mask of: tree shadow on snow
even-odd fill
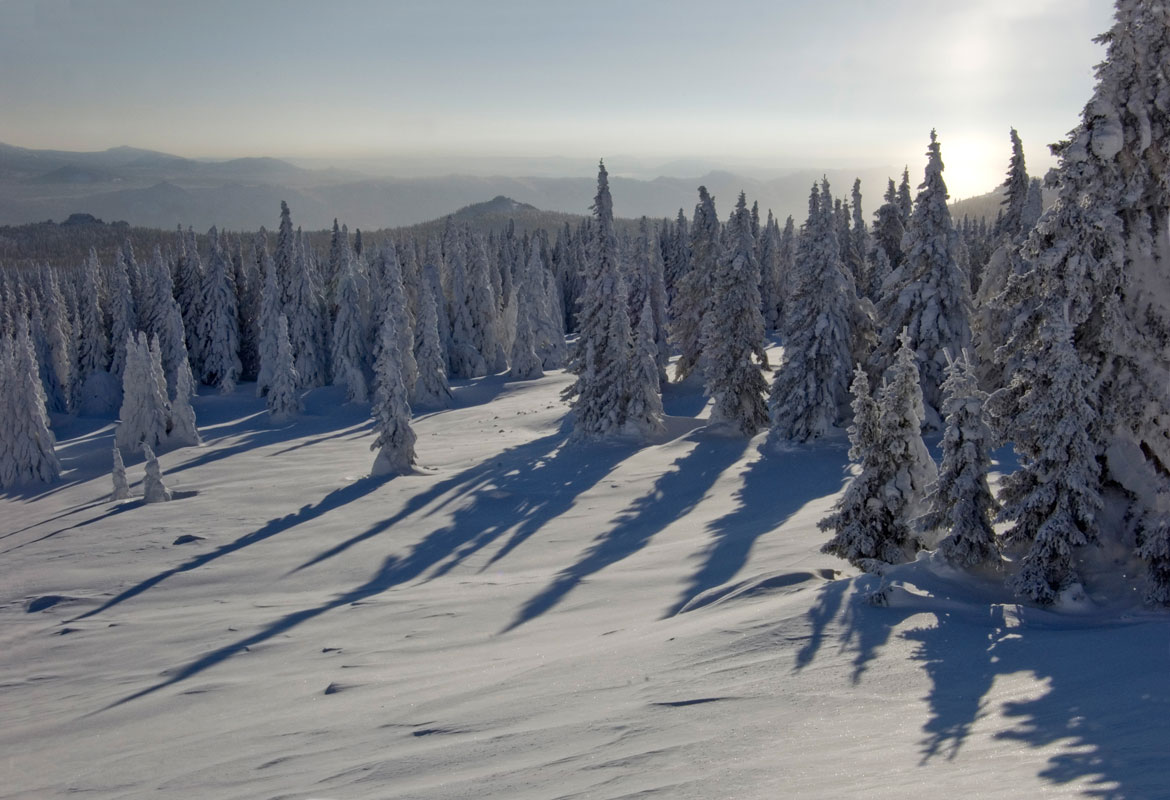
[[[701,556],[702,563],[679,599],[664,616],[672,616],[701,594],[732,580],[746,562],[757,539],[781,526],[810,501],[838,492],[847,478],[844,470],[848,465],[844,453],[835,448],[809,449],[796,459],[785,453],[770,453],[765,445],[761,454],[745,472],[743,485],[736,493],[738,508],[708,525],[714,537]]]
[[[722,472],[739,460],[748,444],[747,440],[700,436],[697,445],[675,462],[672,469],[658,479],[649,493],[633,503],[631,507],[618,517],[614,526],[597,537],[592,545],[576,563],[561,571],[545,589],[526,603],[503,632],[511,631],[553,608],[572,590],[590,576],[632,555],[645,547],[656,534],[691,511],[700,501]]]
[[[336,608],[366,600],[422,575],[431,567],[442,563],[439,575],[514,526],[517,513],[524,517],[510,544],[512,548],[572,505],[573,499],[601,479],[629,453],[629,448],[604,445],[571,445],[562,449],[570,429],[564,424],[556,433],[511,449],[411,497],[403,510],[297,567],[290,575],[327,559],[383,531],[448,494],[472,498],[471,504],[455,512],[455,523],[431,533],[404,555],[389,555],[370,579],[321,605],[287,614],[251,635],[216,649],[169,674],[165,680],[114,702],[109,708],[133,701],[197,675],[231,657]],[[317,505],[305,508],[233,543],[142,583],[77,619],[92,616],[147,589],[176,572],[189,570],[352,501],[380,485],[385,479],[367,479],[333,493]]]
[[[316,565],[338,555],[353,546],[382,533],[403,519],[435,503],[430,513],[470,497],[469,505],[452,513],[453,524],[433,531],[416,544],[399,562],[400,582],[416,577],[449,556],[461,560],[515,525],[517,516],[524,516],[523,525],[529,534],[568,507],[576,496],[605,476],[627,452],[614,448],[600,448],[595,459],[583,458],[577,447],[563,448],[571,429],[566,420],[555,433],[509,449],[411,496],[402,510],[359,533],[330,547],[294,569],[291,574]]]
[[[139,595],[177,574],[189,572],[246,547],[259,543],[299,525],[319,517],[330,511],[340,508],[372,492],[385,483],[385,478],[366,477],[331,492],[315,504],[306,504],[296,512],[270,520],[262,527],[205,553],[193,557],[175,567],[165,570],[126,589],[100,605],[69,621],[76,621],[97,615]]]
[[[874,575],[836,581],[825,587],[810,614],[814,635],[797,656],[798,671],[812,662],[832,621],[841,620],[840,649],[857,648],[852,682],[859,683],[865,670],[901,623],[916,614],[931,617],[933,622],[897,634],[918,644],[911,658],[921,663],[932,685],[924,699],[929,711],[920,746],[920,766],[938,757],[961,764],[961,749],[973,734],[1044,750],[1046,761],[1037,776],[1058,788],[1078,783],[1084,796],[1113,799],[1165,796],[1165,754],[1170,751],[1170,685],[1164,680],[1170,664],[1170,621],[1148,613],[1121,620],[1104,612],[1091,618],[1028,607],[973,601],[960,585],[953,594],[937,584],[931,587],[933,595],[919,596],[884,607],[870,604],[865,597],[881,584]],[[1035,686],[1034,696],[996,704],[989,696],[998,678],[1022,678]],[[992,717],[981,729],[991,733],[972,733],[980,720]]]

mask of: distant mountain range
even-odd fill
[[[496,196],[547,211],[578,215],[588,213],[596,189],[593,177],[520,177],[448,174],[434,177],[370,177],[359,172],[331,168],[310,170],[275,158],[245,158],[222,161],[193,160],[160,152],[124,147],[95,152],[36,150],[0,144],[0,225],[64,219],[76,212],[146,227],[171,228],[178,224],[203,230],[214,224],[229,229],[275,228],[281,200],[289,202],[295,224],[308,229],[325,229],[335,217],[353,228],[373,229],[420,224]],[[715,197],[721,216],[729,214],[741,189],[766,212],[770,209],[782,220],[791,213],[799,222],[806,214],[808,193],[813,182],[827,176],[836,195],[847,198],[855,177],[862,179],[863,207],[868,218],[879,204],[888,176],[901,172],[900,168],[833,170],[802,169],[759,179],[724,171],[711,171],[692,177],[663,176],[650,179],[622,177],[620,163],[609,163],[616,216],[674,217],[681,207],[690,217],[697,199],[697,187],[704,184]]]

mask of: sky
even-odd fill
[[[604,157],[612,172],[622,174],[621,158],[692,159],[763,168],[907,165],[920,174],[931,127],[938,130],[952,198],[984,193],[1002,180],[1010,153],[1009,127],[1019,129],[1031,174],[1040,174],[1053,163],[1046,148],[1074,127],[1093,86],[1093,68],[1105,51],[1091,39],[1111,26],[1113,5],[1105,0],[742,0],[729,6],[693,0],[573,0],[333,0],[329,3],[202,0],[196,3],[165,0],[0,0],[0,142],[26,147],[93,151],[126,144],[191,157],[314,157],[338,162],[353,158]]]

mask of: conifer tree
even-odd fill
[[[628,379],[629,395],[626,426],[642,436],[659,432],[664,429],[663,419],[664,413],[661,395],[660,373],[651,297],[647,296],[644,300],[634,338],[633,351],[630,362],[631,373]]]
[[[1112,29],[1098,40],[1106,44],[1106,58],[1097,68],[1097,85],[1078,125],[1054,151],[1061,161],[1054,176],[1058,198],[1032,231],[1019,252],[1029,269],[1010,278],[1004,294],[1012,311],[1012,332],[998,352],[1008,366],[1009,385],[993,397],[1006,433],[1021,452],[1044,453],[1063,432],[1055,433],[1023,424],[1026,399],[1055,367],[1035,363],[1055,327],[1070,325],[1072,346],[1089,382],[1085,396],[1098,421],[1088,428],[1091,455],[1083,461],[1080,508],[1072,507],[1072,526],[1059,532],[1059,539],[1091,538],[1088,520],[1093,492],[1109,504],[1109,517],[1119,522],[1106,529],[1112,545],[1136,541],[1138,555],[1148,558],[1149,598],[1163,603],[1170,595],[1167,566],[1158,543],[1165,528],[1165,497],[1170,494],[1170,436],[1170,304],[1161,290],[1170,271],[1164,237],[1170,221],[1170,200],[1165,177],[1165,154],[1170,148],[1170,110],[1163,98],[1170,96],[1170,37],[1164,5],[1141,0],[1119,0]],[[1025,466],[1020,481],[1046,479],[1046,468]],[[1051,590],[1060,570],[1059,566],[1041,576]],[[1101,469],[1095,478],[1086,472],[1090,460]]]
[[[1021,140],[1015,128],[1010,128],[1012,151],[1007,177],[1002,186],[1004,198],[1001,202],[1003,214],[997,220],[992,233],[993,237],[1005,237],[1011,240],[1026,232],[1023,228],[1023,217],[1030,185]]]
[[[908,229],[913,209],[913,204],[908,167],[904,168],[904,170],[901,181],[898,187],[897,196],[897,203],[901,219],[904,226]]]
[[[409,398],[418,376],[418,367],[413,355],[414,337],[398,252],[393,242],[386,242],[379,253],[380,289],[378,293],[379,306],[374,316],[375,331],[378,337],[374,342],[373,355],[375,361],[379,358],[382,345],[381,332],[387,318],[392,318],[399,356],[398,361],[401,379]]]
[[[833,206],[828,181],[820,190],[814,183],[809,200],[809,216],[800,239],[793,276],[793,294],[786,302],[784,362],[776,370],[769,397],[770,425],[769,441],[775,445],[785,441],[806,441],[824,435],[848,414],[850,368],[854,362],[859,312],[855,291],[841,261],[833,217]]]
[[[573,398],[574,436],[578,438],[600,437],[619,433],[627,421],[629,397],[627,387],[631,346],[626,287],[619,258],[617,238],[613,226],[613,210],[606,169],[603,163],[599,164],[598,189],[593,206],[597,229],[595,260],[590,264],[579,316],[581,328],[568,369],[577,379],[563,394],[566,399]]]
[[[837,556],[865,570],[880,571],[880,564],[904,562],[910,535],[907,520],[897,514],[887,501],[886,491],[889,480],[888,462],[883,451],[882,429],[878,404],[871,394],[867,373],[858,364],[851,384],[853,421],[848,431],[851,445],[848,458],[860,467],[829,515],[818,523],[820,530],[833,532],[833,536],[822,548],[822,552]]]
[[[941,386],[947,364],[947,352],[956,353],[971,349],[969,283],[958,265],[959,237],[952,223],[947,203],[948,193],[942,177],[943,164],[936,134],[932,129],[924,181],[920,188],[903,246],[905,252],[903,264],[886,285],[884,295],[877,304],[876,317],[883,325],[879,343],[871,359],[871,373],[882,376],[894,361],[902,332],[907,331],[921,363],[921,377],[929,427],[940,428]]]
[[[1016,431],[1031,433],[1015,445],[1023,468],[1004,478],[1001,485],[1002,519],[1014,521],[1004,537],[1006,547],[1024,554],[1010,585],[1016,593],[1042,605],[1053,603],[1061,591],[1077,580],[1075,549],[1098,541],[1097,516],[1101,508],[1099,467],[1090,433],[1098,423],[1090,402],[1088,370],[1079,358],[1072,341],[1073,331],[1067,321],[1054,316],[1045,322],[1045,336],[1035,357],[1036,372],[1028,376],[1028,385],[1020,397],[1013,427]],[[1023,381],[1023,373],[1017,372],[1013,380]]]
[[[761,277],[760,285],[761,309],[766,330],[776,330],[779,326],[783,295],[780,259],[781,233],[770,209],[761,234],[759,250]]]
[[[333,327],[332,346],[332,370],[334,383],[346,385],[348,402],[365,403],[368,398],[367,365],[368,361],[369,317],[367,303],[370,292],[368,281],[358,270],[347,244],[343,239],[336,256],[338,262],[336,266],[336,295],[337,312]]]
[[[202,441],[197,426],[195,414],[190,399],[194,394],[195,390],[192,373],[187,369],[178,372],[170,404],[170,429],[167,440],[172,444],[182,446],[192,446],[197,445]]]
[[[111,271],[112,284],[109,291],[110,337],[112,352],[109,371],[115,379],[121,380],[126,358],[125,345],[128,336],[138,330],[137,312],[129,278],[123,260],[118,258],[113,265]]]
[[[299,390],[300,381],[296,371],[289,338],[287,318],[281,313],[276,321],[275,341],[276,349],[268,391],[266,395],[266,403],[270,418],[275,422],[282,423],[302,412],[302,407]]]
[[[713,296],[704,324],[702,347],[705,354],[706,392],[715,402],[710,417],[712,424],[727,424],[742,435],[750,437],[768,423],[768,412],[764,399],[768,387],[760,370],[769,366],[764,344],[764,328],[758,286],[760,271],[755,255],[755,245],[745,195],[741,192],[736,208],[727,227],[727,248],[720,258],[713,279]]]
[[[142,448],[145,458],[145,473],[143,483],[144,494],[143,499],[146,504],[170,501],[172,497],[172,493],[165,485],[162,479],[161,467],[155,454],[150,445],[144,442]]]
[[[254,248],[263,276],[260,305],[260,337],[258,350],[259,366],[256,391],[258,397],[263,396],[270,390],[278,358],[279,342],[278,334],[279,318],[283,316],[279,275],[276,269],[274,260],[270,257],[267,248],[267,238],[262,230],[254,242]],[[287,317],[285,322],[287,338]]]
[[[420,312],[416,329],[416,344],[415,357],[419,372],[412,401],[413,405],[430,408],[442,408],[450,405],[452,397],[447,377],[447,363],[442,351],[434,286],[427,280],[420,287]]]
[[[875,220],[873,233],[875,241],[886,257],[891,269],[896,269],[902,261],[901,243],[905,232],[905,222],[903,218],[898,193],[894,181],[890,178],[883,203],[875,213]],[[876,300],[877,296],[870,294],[870,298]],[[868,285],[872,287],[875,283],[871,280]]]
[[[465,252],[461,242],[455,242],[446,249],[446,258],[451,270],[451,309],[452,331],[450,353],[451,374],[459,378],[472,378],[484,376],[488,371],[488,365],[477,344],[477,315],[473,313],[473,307],[482,300],[477,299],[470,284],[466,267]]]
[[[949,563],[960,568],[968,568],[998,560],[998,545],[991,521],[998,508],[987,482],[990,460],[989,451],[994,439],[985,417],[986,394],[979,389],[974,369],[965,352],[950,363],[943,387],[946,427],[942,442],[942,460],[938,479],[930,488],[926,501],[928,510],[919,523],[926,531],[946,532],[937,549]]]
[[[288,321],[290,341],[292,345],[296,370],[303,388],[312,388],[324,385],[326,381],[325,313],[321,289],[303,235],[298,231],[295,241],[290,290],[291,296],[283,308]]]
[[[165,387],[161,389],[153,371],[152,356],[144,334],[140,333],[137,337],[128,335],[126,344],[127,362],[123,380],[123,397],[115,439],[117,446],[134,451],[144,444],[157,448],[166,442],[169,410]]]
[[[676,380],[683,380],[701,365],[704,320],[712,302],[714,276],[721,251],[721,228],[717,215],[713,198],[704,186],[699,186],[699,197],[690,231],[689,255],[687,269],[679,278],[674,301],[675,308],[672,338],[679,352],[679,358],[676,364]]]
[[[124,464],[119,447],[115,444],[112,451],[112,470],[111,474],[112,484],[111,501],[116,501],[128,499],[130,495],[129,485],[127,479]]]
[[[61,292],[54,272],[44,267],[40,274],[45,299],[44,308],[44,325],[47,348],[47,373],[50,377],[47,393],[48,411],[68,414],[74,409],[76,345],[65,299]]]
[[[238,314],[236,293],[230,270],[231,265],[224,251],[216,227],[209,230],[210,251],[208,263],[203,279],[200,303],[201,312],[196,333],[202,358],[200,379],[205,384],[218,387],[221,393],[229,394],[233,391],[240,374]]]
[[[60,475],[61,465],[54,451],[55,439],[49,427],[44,396],[39,375],[39,370],[26,319],[22,313],[17,315],[14,337],[0,336],[0,386],[5,387],[0,397],[6,407],[0,415],[0,488],[7,488],[30,482],[52,482]]]
[[[536,352],[536,335],[535,330],[539,323],[540,304],[544,289],[540,283],[543,270],[539,247],[533,243],[526,265],[518,277],[519,291],[517,310],[516,335],[512,347],[510,377],[517,380],[528,380],[543,376],[542,363]]]
[[[411,413],[404,384],[398,343],[400,337],[395,327],[397,320],[395,314],[387,314],[382,321],[379,352],[375,364],[375,392],[372,406],[375,440],[370,447],[376,454],[371,474],[377,476],[411,473],[416,459],[414,447],[417,438],[410,424]]]
[[[78,338],[80,379],[84,382],[97,372],[105,371],[108,364],[108,341],[103,321],[103,312],[100,304],[99,275],[100,267],[95,250],[91,248],[88,257],[84,263],[81,272],[81,286],[78,297],[79,328],[76,333]]]

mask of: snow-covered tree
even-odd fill
[[[905,225],[894,181],[890,178],[887,190],[883,198],[884,202],[875,213],[873,236],[878,248],[882,250],[891,268],[895,268],[901,263],[902,257],[901,241],[905,233]],[[877,300],[876,296],[870,295],[870,299]],[[874,286],[871,280],[868,286]]]
[[[279,351],[278,330],[279,318],[283,315],[279,274],[276,269],[274,260],[270,257],[267,247],[267,237],[263,229],[254,241],[254,249],[262,274],[262,284],[260,306],[260,336],[258,350],[259,366],[256,391],[258,397],[266,394],[271,386]]]
[[[932,129],[924,180],[920,187],[903,243],[904,261],[884,287],[884,293],[876,307],[876,317],[882,325],[879,343],[871,359],[871,373],[882,376],[895,360],[902,332],[907,331],[921,363],[921,377],[928,424],[932,429],[940,427],[941,388],[947,364],[947,352],[956,353],[971,349],[969,282],[958,264],[959,238],[950,218],[947,189],[942,177],[943,164],[936,134]]]
[[[43,268],[40,274],[44,296],[43,311],[44,319],[43,323],[47,349],[47,362],[43,367],[49,378],[46,389],[48,408],[50,412],[67,413],[74,409],[76,348],[69,311],[53,270]]]
[[[284,312],[288,321],[290,341],[292,345],[296,370],[303,388],[312,388],[326,384],[327,368],[327,357],[325,329],[326,324],[324,303],[311,254],[306,244],[304,236],[298,231],[295,243],[292,271],[291,296],[284,306]]]
[[[55,439],[49,427],[45,401],[36,358],[26,318],[20,313],[16,321],[15,337],[3,336],[0,340],[0,401],[4,407],[0,417],[0,487],[7,488],[30,482],[52,482],[60,475],[61,465],[54,451]]]
[[[1075,549],[1098,541],[1098,515],[1102,506],[1100,491],[1100,470],[1091,433],[1098,423],[1090,403],[1089,372],[1078,356],[1072,340],[1073,329],[1065,320],[1053,317],[1046,321],[1044,342],[1035,354],[1037,368],[1019,399],[1013,429],[1031,434],[1016,444],[1023,468],[1004,478],[1001,484],[1002,518],[1014,522],[1003,538],[1008,549],[1024,553],[1011,585],[1016,593],[1042,605],[1054,602],[1061,591],[1079,579],[1075,566]],[[1014,380],[1021,380],[1023,373],[1017,373]]]
[[[627,381],[629,394],[626,427],[641,435],[647,435],[664,430],[663,419],[664,413],[661,395],[660,373],[656,339],[657,335],[654,321],[651,297],[647,295],[644,300],[634,337],[633,351],[630,362],[630,375]]]
[[[165,502],[172,500],[172,493],[165,485],[162,479],[161,467],[153,450],[148,443],[143,443],[142,448],[145,459],[145,472],[143,482],[143,488],[144,492],[143,499],[145,503]]]
[[[112,484],[111,501],[117,501],[129,498],[130,492],[124,464],[120,450],[117,445],[114,445],[112,451],[112,470],[111,474]]]
[[[379,357],[382,344],[381,332],[387,318],[392,319],[398,351],[400,376],[409,398],[418,377],[418,368],[413,354],[414,342],[413,322],[406,294],[398,251],[393,242],[386,242],[378,254],[379,276],[378,307],[374,314],[374,330],[377,336],[374,343],[373,356],[376,361]]]
[[[447,377],[447,364],[442,350],[435,293],[435,287],[425,279],[420,287],[420,309],[416,329],[415,358],[419,373],[411,401],[413,405],[430,408],[446,407],[451,403],[452,397]]]
[[[517,280],[518,288],[516,334],[512,347],[510,377],[517,380],[526,380],[543,376],[542,362],[536,352],[535,330],[539,324],[540,308],[543,298],[542,274],[544,269],[539,248],[534,242],[528,259]]]
[[[800,239],[796,257],[793,294],[786,302],[784,360],[775,373],[769,397],[770,425],[769,441],[775,444],[785,441],[804,441],[824,435],[848,414],[850,372],[855,356],[859,309],[855,291],[841,261],[837,236],[833,223],[833,206],[829,186],[826,180],[820,190],[814,183],[809,200],[809,216]]]
[[[287,318],[281,313],[277,318],[275,337],[276,350],[266,399],[267,408],[271,419],[276,422],[283,422],[300,413],[302,409],[299,390],[300,381],[296,371],[289,338]]]
[[[1166,232],[1170,225],[1170,195],[1165,166],[1170,144],[1170,72],[1170,29],[1165,4],[1140,0],[1119,0],[1112,29],[1099,40],[1106,45],[1106,59],[1097,67],[1097,86],[1070,138],[1053,149],[1061,161],[1054,176],[1058,195],[1019,251],[1030,268],[1009,280],[1005,295],[1013,312],[1011,333],[1001,350],[1011,381],[1002,396],[1006,432],[1020,452],[1044,452],[1054,434],[1020,424],[1022,404],[1036,381],[1054,368],[1030,363],[1063,318],[1072,329],[1072,345],[1089,381],[1086,398],[1098,421],[1088,430],[1092,459],[1102,470],[1095,479],[1086,474],[1084,491],[1100,493],[1117,523],[1106,531],[1113,545],[1136,541],[1138,555],[1160,559],[1157,542],[1164,528],[1170,484],[1166,466],[1170,459],[1170,295],[1165,290],[1170,261]],[[1147,561],[1150,598],[1170,598],[1166,561]],[[1087,514],[1078,512],[1076,526],[1087,540]],[[1042,466],[1024,468],[1034,481],[1046,477]]]
[[[346,242],[343,238],[337,254],[336,293],[337,314],[333,325],[332,348],[332,371],[334,384],[345,384],[347,391],[347,398],[350,402],[363,403],[368,400],[368,385],[367,376],[368,362],[369,320],[368,301],[370,293],[369,283],[359,271]]]
[[[126,345],[127,361],[123,379],[123,397],[115,438],[116,446],[133,451],[145,444],[156,448],[166,442],[169,407],[165,387],[160,388],[154,368],[151,350],[143,332],[136,337],[128,335]],[[158,364],[158,374],[162,373],[162,366]]]
[[[201,441],[194,411],[190,400],[195,391],[192,373],[188,370],[179,370],[170,403],[170,429],[167,440],[173,445],[188,446],[198,445]]]
[[[446,248],[445,256],[451,272],[451,318],[452,332],[449,356],[452,375],[459,378],[471,378],[485,376],[488,371],[488,365],[477,344],[477,319],[481,319],[486,315],[474,313],[473,309],[486,305],[484,298],[476,296],[470,284],[467,270],[465,252],[462,241],[456,240]]]
[[[400,337],[395,327],[397,314],[387,314],[383,319],[380,331],[380,344],[375,366],[375,392],[371,410],[373,415],[375,439],[370,448],[376,455],[371,474],[375,476],[399,474],[406,474],[412,471],[416,458],[414,447],[416,436],[410,424],[411,411],[402,377],[401,356],[398,345]]]
[[[890,475],[884,451],[883,432],[878,404],[871,394],[867,373],[858,364],[851,384],[853,421],[848,431],[851,445],[849,457],[859,468],[830,514],[818,523],[819,529],[832,532],[833,536],[822,548],[822,552],[835,555],[865,570],[878,570],[881,564],[898,563],[906,559],[911,533],[908,521],[887,500]]]
[[[233,391],[240,374],[238,314],[236,294],[229,259],[223,250],[217,230],[214,226],[209,230],[210,250],[209,259],[203,278],[200,303],[201,313],[196,331],[201,357],[201,382],[218,387],[221,393],[228,394]]]
[[[74,332],[78,339],[80,379],[84,381],[97,372],[105,371],[108,365],[108,340],[103,321],[103,311],[100,304],[100,267],[95,249],[91,248],[88,257],[81,268],[81,285],[78,297],[79,329]]]
[[[599,165],[598,189],[593,206],[597,227],[596,250],[589,271],[579,314],[580,331],[568,369],[577,379],[563,394],[566,399],[573,398],[574,436],[581,438],[605,436],[620,432],[626,423],[629,397],[627,387],[631,346],[626,286],[619,258],[617,238],[613,226],[613,212],[607,172],[603,163]]]
[[[714,276],[721,251],[721,226],[717,216],[714,200],[705,186],[699,186],[699,196],[690,230],[689,254],[686,272],[679,276],[673,303],[673,323],[672,338],[680,354],[676,366],[676,379],[682,381],[701,364],[704,320],[712,302]]]
[[[758,285],[760,273],[745,195],[741,191],[736,208],[727,226],[726,248],[716,264],[710,306],[704,321],[702,348],[705,358],[706,394],[715,401],[710,417],[711,423],[728,425],[742,435],[751,437],[768,423],[768,410],[764,399],[769,389],[761,370],[769,366],[764,344],[764,327]]]
[[[967,568],[998,560],[998,545],[991,521],[998,508],[987,482],[993,437],[985,416],[986,393],[980,391],[974,369],[965,352],[951,362],[943,387],[944,395],[943,410],[946,426],[942,442],[942,458],[938,480],[930,487],[926,500],[928,510],[919,523],[924,530],[945,533],[937,548],[944,558],[955,567]]]
[[[997,219],[992,235],[996,237],[1005,237],[1010,240],[1015,238],[1026,232],[1023,226],[1024,211],[1027,201],[1030,183],[1023,151],[1022,142],[1015,128],[1011,128],[1010,133],[1012,152],[1006,180],[1002,185],[1004,196],[1002,203],[1002,215]]]
[[[112,351],[109,370],[114,379],[121,380],[126,360],[125,345],[128,336],[138,330],[138,320],[134,297],[129,277],[124,262],[118,258],[111,267],[111,284],[109,291],[110,336]]]

